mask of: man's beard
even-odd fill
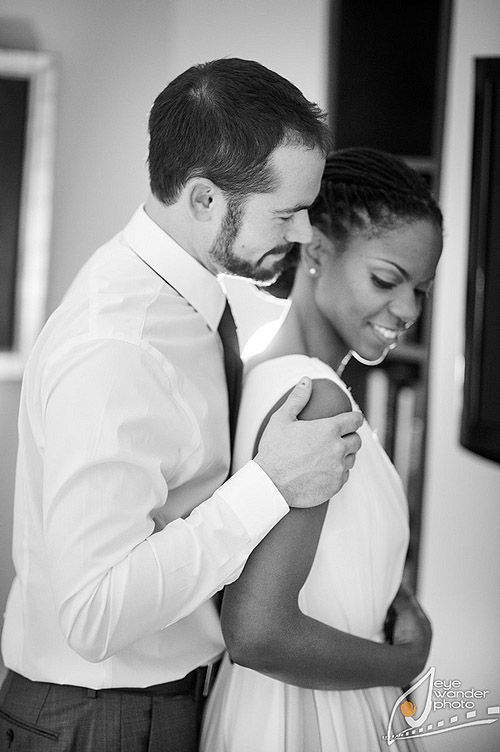
[[[267,253],[255,264],[235,255],[233,249],[242,223],[243,209],[243,200],[234,198],[228,200],[227,210],[222,222],[220,231],[209,251],[209,257],[221,271],[231,275],[253,280],[262,285],[272,284],[279,276],[284,268],[286,256],[278,260],[272,267],[264,268],[260,266],[265,257],[272,254],[281,254],[289,248],[291,244],[277,247]]]

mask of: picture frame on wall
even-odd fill
[[[0,49],[0,380],[20,378],[29,352],[44,322],[48,277],[52,200],[56,110],[56,61],[51,53]]]
[[[465,329],[465,370],[460,442],[466,449],[489,460],[500,463],[500,306],[498,298],[500,287],[500,214],[498,210],[500,203],[500,57],[483,57],[475,59],[475,90],[469,246]]]

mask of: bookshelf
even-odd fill
[[[368,146],[398,155],[427,179],[435,195],[439,198],[439,188],[449,32],[453,0],[426,0],[422,3],[402,3],[396,0],[332,0],[330,7],[330,77],[329,112],[335,147]],[[417,324],[406,332],[399,345],[380,365],[371,367],[352,359],[344,370],[343,377],[402,477],[408,498],[410,515],[410,541],[404,578],[413,588],[417,587],[418,559],[422,512],[426,433],[428,368],[433,298],[429,298]]]

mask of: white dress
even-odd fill
[[[313,565],[299,596],[299,603],[303,612],[334,627],[368,639],[383,641],[383,626],[387,611],[400,585],[409,537],[407,505],[400,477],[365,420],[360,430],[362,444],[348,482],[329,504]],[[371,752],[388,749],[384,736],[395,703],[402,692],[401,688],[378,687],[358,690],[332,691],[306,689],[287,684],[229,662],[226,657],[208,702],[204,721],[201,752]],[[336,373],[320,360],[300,355],[291,355],[270,360],[256,366],[245,378],[234,456],[235,470],[251,457],[256,434],[264,418],[280,397],[306,375],[315,378],[327,378],[342,386],[357,409],[348,389]],[[422,749],[414,740],[400,740],[395,747],[397,751]],[[407,728],[401,715],[401,729]]]

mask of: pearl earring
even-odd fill
[[[317,273],[317,269],[315,267],[311,267],[310,269],[309,267],[309,272],[310,276],[315,277]]]

